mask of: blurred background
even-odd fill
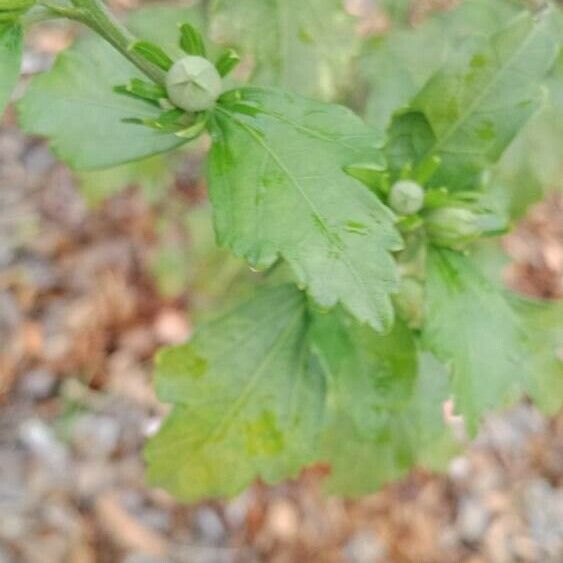
[[[151,384],[152,356],[159,347],[186,341],[195,325],[245,289],[251,275],[240,263],[215,248],[201,170],[205,142],[172,154],[102,172],[75,175],[57,161],[42,140],[26,136],[18,130],[15,109],[9,108],[0,127],[0,563],[146,563],[295,562],[454,563],[563,563],[563,415],[548,420],[526,403],[487,419],[477,440],[451,462],[445,475],[416,471],[371,496],[356,501],[324,497],[319,489],[323,470],[312,468],[297,481],[270,488],[258,483],[233,501],[183,505],[144,484],[142,445],[168,411],[156,400]],[[511,185],[510,210],[519,227],[503,241],[502,275],[509,286],[526,294],[548,298],[563,298],[563,78],[563,64],[559,63],[550,86],[554,100],[530,124],[498,168],[498,177]],[[358,18],[357,34],[368,40],[357,61],[359,74],[393,55],[393,66],[414,69],[413,86],[424,77],[424,62],[437,56],[420,48],[421,42],[435,49],[453,1],[394,1],[355,0],[346,5]],[[28,78],[50,67],[57,52],[70,44],[77,30],[66,25],[50,24],[33,30],[27,45],[20,95]],[[384,125],[387,96],[408,96],[408,88],[384,69],[385,82],[369,84],[378,95],[350,103],[363,104],[373,125]],[[484,249],[483,257],[499,270],[499,250]],[[121,0],[111,6],[121,12],[138,7],[136,0]]]

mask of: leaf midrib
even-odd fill
[[[334,242],[334,235],[329,228],[316,206],[287,167],[273,150],[267,146],[256,132],[245,123],[234,115],[222,108],[218,106],[217,109],[238,123],[257,144],[263,148],[270,156],[280,169],[287,177],[308,204],[316,219],[322,227],[330,244],[334,247],[338,248],[338,244]],[[362,290],[366,298],[366,302],[371,310],[371,314],[381,329],[383,325],[382,315],[372,301],[371,292],[362,277],[357,270],[354,264],[350,260],[346,252],[342,251],[340,255],[348,270],[351,273],[357,284]],[[382,295],[387,295],[387,291],[380,289]],[[343,302],[342,296],[337,300]]]

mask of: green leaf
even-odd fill
[[[398,321],[389,335],[381,336],[337,310],[327,315],[317,317],[313,326],[313,349],[325,374],[327,385],[327,417],[319,448],[318,459],[331,465],[331,473],[325,484],[326,491],[353,497],[373,491],[387,481],[403,474],[414,461],[408,447],[402,442],[393,440],[398,411],[408,402],[416,376],[416,351],[411,333]]]
[[[426,312],[423,330],[423,342],[440,360],[451,367],[452,375],[451,384],[456,411],[464,416],[470,434],[476,432],[481,415],[519,397],[527,376],[524,348],[525,335],[518,316],[507,301],[503,293],[484,278],[467,257],[452,251],[434,249],[429,253],[426,294]]]
[[[25,95],[18,105],[21,125],[27,132],[48,137],[55,153],[75,169],[86,170],[110,167],[173,149],[186,141],[173,134],[123,122],[124,117],[157,120],[162,110],[143,101],[113,92],[114,86],[127,83],[132,79],[146,78],[102,39],[89,36],[82,39],[58,57],[52,70],[33,79]],[[130,21],[130,27],[141,36],[158,44],[174,56],[182,54],[177,44],[177,21],[193,20],[195,26],[202,21],[200,12],[197,8],[179,9],[152,8],[139,11]]]
[[[460,48],[468,39],[477,35],[491,34],[497,31],[518,12],[516,4],[508,0],[464,0],[455,9],[435,12],[417,27],[394,26],[386,36],[373,39],[365,43],[359,67],[361,76],[368,86],[368,93],[365,111],[367,122],[379,128],[386,128],[394,112],[407,106],[418,91],[452,54],[458,53]],[[384,5],[394,19],[404,20],[410,7],[411,1],[400,2],[389,0]]]
[[[529,299],[518,298],[514,300],[514,306],[521,316],[527,335],[527,359],[529,363],[529,378],[527,386],[527,390],[536,405],[547,415],[555,415],[563,409],[563,302],[534,301]]]
[[[167,53],[159,46],[149,41],[140,40],[135,42],[128,47],[129,50],[141,56],[151,63],[164,71],[169,71],[173,64],[173,61]]]
[[[156,84],[138,79],[133,79],[126,85],[122,85],[114,87],[114,91],[119,92],[117,93],[128,95],[155,103],[159,108],[158,101],[167,98],[167,94],[165,88]]]
[[[217,238],[220,245],[231,248],[237,256],[245,257],[254,269],[265,269],[274,264],[280,255],[290,264],[299,285],[305,288],[320,306],[330,308],[340,302],[361,321],[369,322],[377,331],[388,328],[392,322],[393,312],[389,294],[398,288],[396,268],[391,252],[401,248],[401,241],[393,226],[394,216],[367,188],[344,172],[343,168],[355,162],[383,163],[378,148],[381,140],[351,112],[342,107],[324,104],[277,91],[246,88],[227,94],[217,107],[212,122],[213,145],[209,165],[210,195],[214,208]]]
[[[216,67],[221,77],[226,77],[240,62],[240,57],[237,52],[232,49],[227,49],[219,58],[216,63]]]
[[[437,471],[443,471],[452,457],[457,454],[460,449],[460,445],[454,435],[452,428],[445,424],[443,404],[450,399],[450,389],[447,371],[430,353],[419,353],[419,371],[416,385],[411,402],[401,415],[404,436],[402,439],[408,442],[416,454],[416,463],[425,468]]]
[[[147,201],[156,202],[164,196],[166,192],[173,183],[173,172],[177,164],[174,159],[164,155],[158,155],[146,159],[103,170],[77,173],[79,190],[89,205],[94,206],[132,186],[138,187]]]
[[[22,31],[21,26],[18,22],[4,23],[0,22],[0,117],[3,112],[9,100],[16,83],[19,77],[20,71],[22,52]]]
[[[339,311],[315,317],[312,333],[313,351],[317,356],[327,382],[327,410],[325,427],[320,440],[318,459],[331,465],[331,472],[325,484],[326,491],[354,497],[372,492],[388,481],[401,477],[417,462],[431,468],[442,467],[456,450],[451,432],[445,426],[442,416],[442,404],[449,395],[448,380],[442,366],[425,353],[417,360],[417,350],[413,335],[402,323],[397,322],[389,335],[381,336]]]
[[[355,18],[346,13],[341,0],[224,0],[214,0],[212,5],[211,34],[214,40],[221,45],[234,48],[255,62],[252,83],[263,86],[278,86],[297,93],[327,100],[331,100],[352,89],[352,60],[359,51],[359,38],[355,30]]]
[[[548,15],[537,21],[529,14],[524,14],[491,38],[484,47],[457,57],[435,75],[410,104],[408,112],[399,115],[391,126],[391,137],[397,137],[395,127],[401,127],[401,149],[407,145],[404,137],[410,119],[414,124],[412,150],[407,155],[392,144],[389,149],[390,163],[396,174],[409,162],[418,166],[430,158],[441,158],[441,165],[430,185],[437,186],[445,185],[453,189],[460,190],[475,187],[483,170],[497,161],[503,152],[536,109],[541,100],[540,84],[553,64],[558,44],[554,37]],[[423,137],[421,133],[421,122],[426,122]]]
[[[232,313],[202,329],[189,344],[164,351],[157,359],[157,386],[159,398],[177,405],[156,437],[151,440],[146,450],[150,481],[165,488],[183,500],[193,501],[208,497],[236,495],[258,477],[270,483],[295,475],[314,455],[314,443],[323,413],[324,383],[319,370],[313,365],[308,349],[307,327],[308,321],[303,295],[289,284],[261,291],[255,298]]]
[[[386,423],[390,412],[403,406],[409,401],[417,371],[416,348],[412,333],[401,321],[396,321],[390,334],[386,335],[378,335],[368,326],[361,324],[340,309],[327,314],[316,314],[312,331],[312,343],[326,376],[329,392],[329,403],[332,409],[349,415],[360,435],[371,436],[381,428],[382,422]]]
[[[555,66],[546,83],[548,94],[539,113],[533,117],[503,157],[494,171],[493,177],[488,189],[508,210],[513,218],[521,218],[530,206],[540,200],[555,189],[563,191],[563,120],[563,51],[561,51]]]
[[[186,54],[191,55],[205,57],[206,51],[204,41],[200,33],[193,25],[187,23],[180,26],[180,45],[182,49]]]

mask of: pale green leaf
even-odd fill
[[[407,404],[410,399],[417,371],[416,350],[412,333],[401,321],[396,321],[391,332],[387,335],[377,335],[370,326],[362,325],[341,310],[338,309],[328,314],[315,316],[312,333],[313,350],[317,353],[321,365],[326,375],[329,392],[329,402],[331,409],[348,414],[355,425],[360,435],[369,436],[379,431],[387,422],[390,411],[395,411]]]
[[[434,76],[410,104],[408,112],[400,114],[392,127],[391,136],[396,138],[392,128],[399,126],[403,131],[399,151],[392,143],[389,149],[390,164],[397,174],[409,162],[415,166],[435,157],[441,158],[441,165],[431,184],[458,190],[475,187],[482,171],[497,161],[503,152],[539,105],[541,98],[540,85],[553,63],[558,45],[551,28],[549,14],[538,20],[524,13],[505,28],[492,36],[485,46],[456,57]],[[410,154],[404,152],[406,144],[404,137],[409,118],[418,123],[426,120],[425,136],[420,136],[420,125],[415,130],[416,142],[411,143],[413,149]]]
[[[453,54],[457,53],[466,40],[476,35],[489,35],[497,31],[518,12],[517,4],[508,0],[466,0],[453,9],[435,12],[417,27],[394,26],[387,35],[366,42],[360,61],[360,75],[369,88],[366,104],[366,118],[369,123],[380,128],[386,127],[393,113],[406,106],[425,83]],[[389,0],[388,9],[393,18],[404,22],[406,13],[410,8],[411,2],[400,2]]]
[[[308,319],[303,295],[290,284],[263,290],[251,301],[201,330],[189,344],[164,351],[157,359],[157,388],[160,399],[177,405],[157,436],[150,441],[146,451],[150,482],[165,488],[182,500],[193,501],[208,497],[236,495],[258,477],[270,483],[295,475],[314,455],[314,445],[322,417],[324,397],[322,373],[312,365],[307,336]]]
[[[82,172],[78,174],[79,188],[82,195],[90,205],[95,206],[101,203],[107,198],[115,195],[127,188],[133,186],[139,188],[147,201],[154,202],[164,195],[172,183],[175,162],[170,158],[164,155],[158,155],[149,158],[102,170]]]
[[[514,306],[520,315],[527,334],[527,358],[529,365],[529,377],[527,385],[527,390],[536,405],[547,415],[555,415],[563,409],[563,302],[534,301],[521,298],[514,300]]]
[[[140,125],[121,122],[126,117],[157,119],[162,110],[137,99],[115,93],[112,88],[129,82],[131,78],[145,78],[141,73],[102,39],[89,36],[79,40],[75,45],[58,56],[53,69],[33,79],[25,95],[18,105],[21,125],[27,132],[47,137],[55,154],[75,169],[84,170],[106,168],[173,149],[184,142],[179,137]],[[144,38],[160,45],[172,55],[179,55],[177,24],[190,21],[195,25],[201,25],[202,17],[198,8],[177,9],[151,8],[137,12],[130,22],[130,28]]]
[[[277,86],[302,94],[326,100],[335,99],[340,94],[351,89],[352,60],[359,50],[359,38],[355,31],[355,19],[344,11],[342,0],[231,0],[214,0],[212,5],[211,32],[213,39],[222,45],[235,48],[255,62],[252,83],[263,86]]]
[[[319,448],[319,460],[330,465],[330,473],[325,485],[327,491],[353,497],[372,492],[388,481],[399,478],[417,463],[433,468],[442,467],[455,451],[455,443],[442,418],[442,405],[449,395],[448,380],[442,366],[427,355],[421,355],[418,363],[416,345],[412,333],[398,321],[390,335],[380,336],[339,311],[334,311],[328,315],[316,316],[311,337],[314,351],[324,372],[327,383],[327,406],[326,421]]]
[[[0,117],[9,100],[20,73],[20,69],[22,53],[22,30],[20,24],[15,22],[4,23],[0,22]]]
[[[503,157],[495,169],[489,190],[502,202],[513,218],[520,218],[531,205],[541,200],[546,194],[555,190],[563,191],[563,51],[561,51],[554,68],[546,82],[548,93],[539,113],[533,117]]]
[[[467,257],[452,251],[434,249],[429,253],[426,292],[426,311],[423,338],[425,345],[443,362],[451,367],[452,377],[451,385],[456,411],[464,416],[470,433],[476,433],[481,414],[504,405],[520,396],[527,376],[524,348],[525,336],[519,317],[496,286],[484,278]]]
[[[391,252],[401,248],[401,241],[394,228],[392,213],[364,186],[343,172],[343,167],[358,162],[371,162],[381,167],[380,139],[351,112],[339,106],[323,104],[285,93],[255,88],[246,88],[228,94],[216,109],[212,125],[213,144],[209,165],[210,195],[214,208],[218,244],[232,249],[236,255],[246,258],[253,268],[264,269],[274,264],[280,255],[290,264],[299,285],[305,288],[320,306],[330,308],[340,302],[360,320],[368,322],[378,331],[391,325],[393,312],[389,294],[397,289],[397,272]]]

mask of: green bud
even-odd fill
[[[424,201],[424,189],[417,183],[410,180],[402,180],[393,184],[389,196],[389,205],[398,215],[412,215],[418,212],[422,209]]]
[[[479,219],[479,215],[466,208],[458,207],[443,207],[434,210],[427,214],[425,220],[426,230],[433,243],[438,245],[456,249],[464,246],[474,241],[482,234],[482,230]]]
[[[222,91],[222,80],[217,70],[211,62],[201,56],[187,56],[175,62],[166,77],[166,88],[169,99],[178,107],[188,112],[196,112],[211,109]]]
[[[424,309],[424,286],[418,281],[411,277],[406,277],[401,280],[399,292],[393,298],[395,306],[400,316],[407,324],[411,329],[417,329],[421,327],[423,323]]]

